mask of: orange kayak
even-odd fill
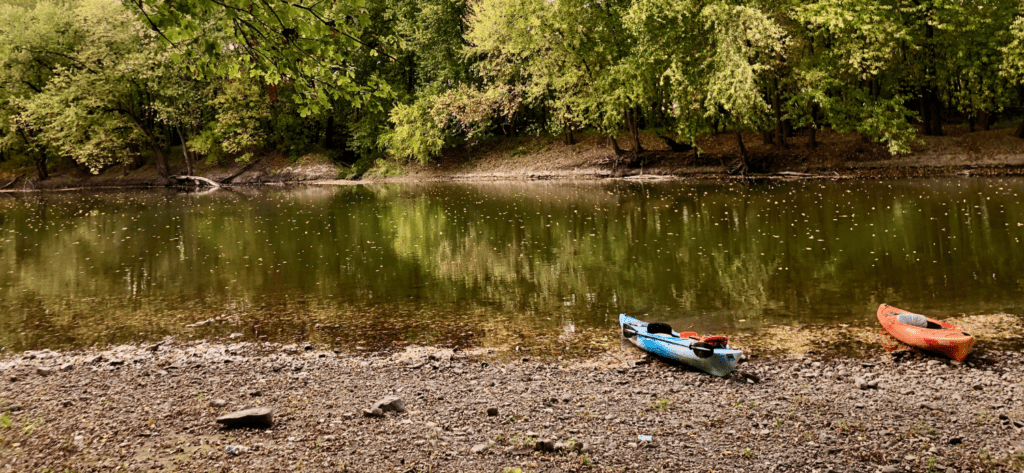
[[[957,361],[964,361],[971,349],[975,341],[974,337],[952,324],[930,318],[881,303],[877,312],[877,317],[883,328],[900,341],[910,346],[941,353]]]

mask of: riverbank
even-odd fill
[[[350,166],[334,163],[318,152],[294,159],[273,153],[260,158],[253,164],[198,165],[196,175],[236,185],[283,184],[294,183],[349,184],[366,182],[525,180],[633,178],[648,179],[690,177],[719,178],[729,177],[724,165],[735,160],[740,151],[733,134],[701,137],[701,154],[692,151],[676,152],[654,133],[643,133],[644,156],[630,165],[623,165],[604,137],[594,134],[579,135],[575,144],[569,145],[554,137],[534,137],[496,138],[469,146],[448,150],[432,163],[381,161],[361,175]],[[858,135],[819,131],[813,146],[806,130],[790,138],[785,148],[763,143],[759,134],[749,133],[744,136],[751,176],[793,178],[886,178],[978,175],[989,176],[1024,175],[1024,140],[1011,136],[1012,127],[972,132],[961,126],[947,126],[946,136],[921,138],[909,155],[892,156],[879,144],[863,142]],[[54,169],[49,180],[38,181],[30,169],[0,171],[0,188],[5,192],[91,188],[142,188],[167,186],[167,180],[160,177],[151,164],[135,170],[112,168],[98,175],[91,175],[78,169]],[[183,166],[172,158],[171,169]]]
[[[462,351],[419,347],[388,355],[357,355],[305,345],[215,342],[171,342],[161,344],[120,346],[101,351],[27,352],[0,359],[0,406],[6,412],[0,419],[0,471],[174,471],[455,471],[459,472],[626,471],[1020,471],[1024,462],[1024,360],[1019,352],[994,350],[973,354],[963,364],[910,352],[895,357],[878,350],[864,359],[821,354],[753,356],[740,365],[741,376],[719,379],[651,359],[631,347],[616,347],[586,359],[556,360],[503,356],[483,349]],[[251,407],[272,409],[271,427],[224,430],[215,421],[221,415]],[[389,395],[401,399],[405,412],[368,416],[363,411]]]

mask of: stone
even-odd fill
[[[363,413],[365,417],[383,417],[384,413],[382,409],[375,407],[371,409],[363,409]]]
[[[16,403],[0,403],[0,412],[17,412],[23,409],[21,405]]]
[[[962,444],[964,438],[960,437],[951,437],[948,441],[949,444],[954,445]]]
[[[228,402],[222,399],[215,399],[210,401],[209,406],[215,408],[222,408],[226,406]]]
[[[16,375],[12,375],[9,377],[9,381],[13,383],[13,382],[17,382],[19,379]]]
[[[493,417],[498,415],[499,411],[497,407],[491,407],[487,409],[487,415]]]
[[[555,452],[555,442],[551,440],[547,439],[538,439],[534,445],[534,450],[542,452]]]
[[[49,368],[45,368],[41,367],[36,369],[36,371],[38,375],[43,376],[48,376],[52,374],[53,370]]]
[[[898,466],[894,465],[889,465],[884,467],[880,470],[881,472],[882,473],[898,473],[900,470]]]
[[[371,410],[379,409],[384,413],[388,412],[403,413],[408,412],[402,400],[396,396],[388,396],[376,402],[370,409]]]
[[[260,390],[254,390],[247,393],[252,397],[261,397],[263,394],[264,393]]]
[[[862,378],[857,377],[859,378],[855,378],[854,383],[858,389],[863,390],[869,389],[868,388],[868,383]]]
[[[867,382],[867,385],[868,387],[873,389],[878,388],[879,384],[879,380],[877,379]]]
[[[74,364],[68,363],[69,364],[65,364],[60,367],[60,371],[65,372],[72,371],[74,368]]]
[[[272,427],[273,408],[252,408],[227,414],[217,418],[216,422],[223,425],[227,428],[240,428],[244,427],[261,428]]]
[[[471,449],[471,452],[475,454],[481,454],[485,452],[489,447],[487,444],[476,444],[478,445],[474,445]]]
[[[124,360],[118,359],[112,359],[107,363],[111,366],[120,366],[124,364]]]
[[[65,400],[61,402],[62,407],[70,407],[73,405],[73,401],[69,400]]]

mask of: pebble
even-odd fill
[[[65,364],[60,367],[60,371],[65,372],[72,371],[74,368],[74,364],[68,363],[69,364]]]
[[[36,373],[41,376],[48,376],[52,374],[53,370],[49,368],[45,368],[41,367],[36,369]]]
[[[474,445],[471,449],[471,452],[475,454],[480,454],[485,452],[489,447],[487,444],[476,444],[478,445]]]
[[[215,408],[222,408],[226,406],[228,402],[222,399],[215,399],[210,401],[209,406]]]
[[[491,407],[487,409],[487,415],[493,417],[498,415],[499,411],[497,407]]]

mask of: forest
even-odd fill
[[[920,135],[942,135],[946,124],[967,124],[971,131],[988,129],[997,118],[1018,120],[1024,113],[1024,8],[1018,0],[370,0],[174,0],[0,0],[0,166],[31,168],[42,181],[59,161],[95,173],[114,167],[133,169],[151,163],[161,175],[192,174],[196,163],[245,163],[271,150],[291,155],[318,149],[331,159],[363,171],[388,160],[430,162],[450,147],[501,136],[547,135],[571,144],[580,133],[599,133],[624,161],[642,156],[641,131],[657,133],[674,150],[700,149],[699,138],[715,134],[734,135],[741,153],[731,171],[747,171],[742,131],[760,133],[765,142],[784,149],[793,130],[806,130],[813,146],[816,129],[855,133],[895,154],[905,153]],[[184,157],[181,171],[168,165],[172,149]],[[1024,138],[1024,121],[1013,134]]]

